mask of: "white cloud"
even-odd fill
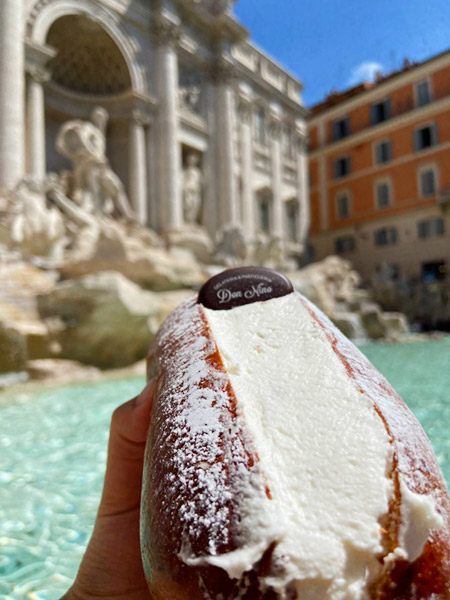
[[[353,69],[351,76],[348,81],[348,85],[352,86],[356,85],[365,81],[374,81],[377,72],[383,72],[383,64],[373,61],[364,61]]]

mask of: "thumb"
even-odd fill
[[[103,492],[99,512],[99,517],[121,514],[138,508],[140,503],[143,465],[146,436],[150,423],[155,384],[155,380],[151,380],[140,395],[119,407],[114,411],[111,423],[107,464]]]

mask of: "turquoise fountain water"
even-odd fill
[[[142,379],[126,379],[47,390],[33,395],[23,393],[12,398],[0,395],[0,600],[56,600],[67,590],[75,575],[91,531],[100,495],[105,463],[109,420],[114,407],[137,394],[144,383]],[[432,441],[445,476],[450,482],[450,337],[440,341],[398,345],[370,345],[362,349],[400,393],[422,423]]]

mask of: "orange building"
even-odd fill
[[[313,260],[320,260],[330,254],[337,254],[350,260],[366,281],[379,270],[394,279],[450,279],[450,209],[450,171],[450,50],[419,64],[410,64],[407,60],[403,69],[388,76],[378,78],[376,84],[365,83],[338,94],[332,94],[323,102],[312,108],[309,123],[310,154],[309,163],[311,217],[310,243]]]

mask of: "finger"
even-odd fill
[[[137,397],[121,406],[115,410],[112,417],[108,450],[108,457],[102,498],[99,510],[99,517],[116,514],[121,514],[139,507],[146,436],[150,423],[155,384],[153,379]]]

